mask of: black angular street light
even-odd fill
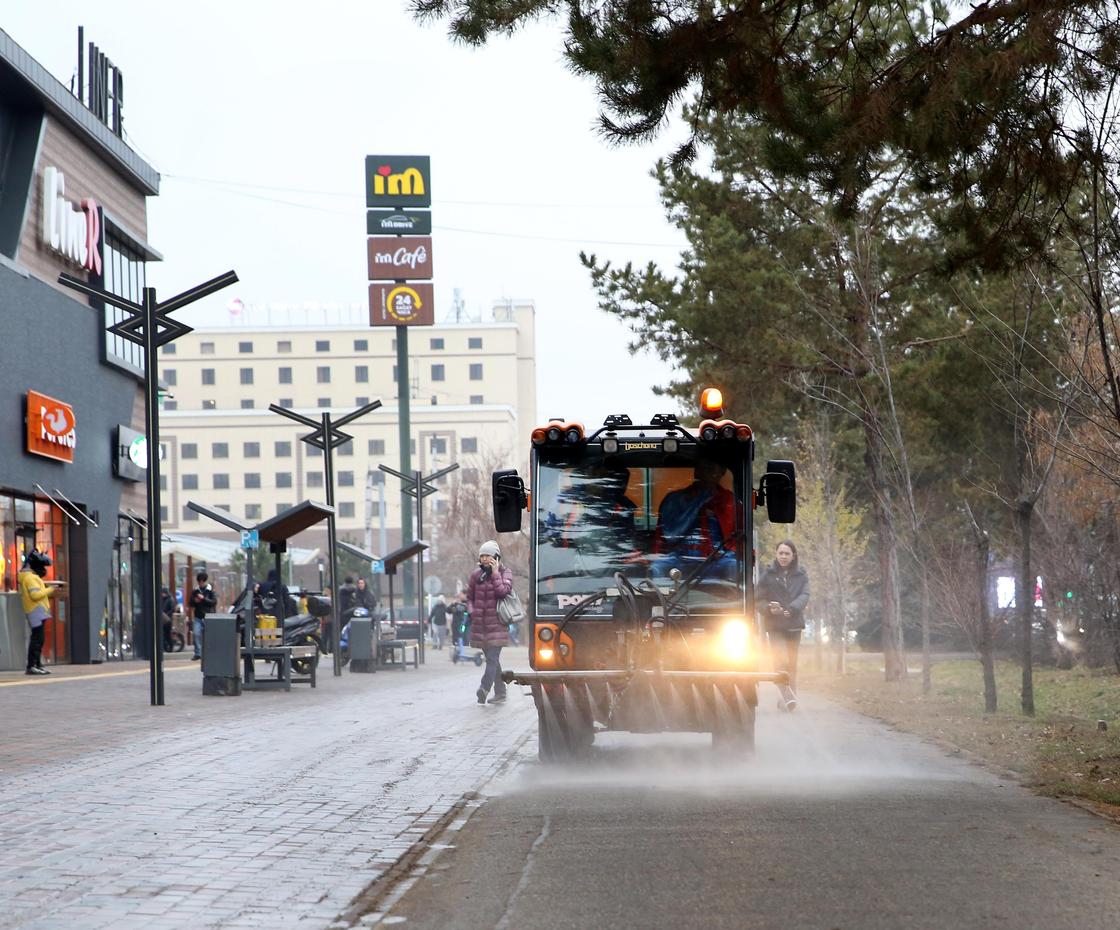
[[[171,318],[170,313],[238,281],[238,275],[232,270],[161,302],[157,301],[155,287],[143,287],[143,304],[138,304],[68,274],[60,274],[58,283],[125,311],[127,318],[108,328],[109,332],[143,348],[145,363],[145,430],[147,446],[147,517],[149,548],[149,567],[148,587],[150,591],[148,635],[149,644],[150,702],[153,706],[165,705],[162,659],[162,628],[160,618],[159,599],[162,582],[161,523],[159,508],[160,489],[157,348],[191,332],[193,328]]]
[[[351,435],[342,432],[338,429],[383,405],[380,398],[333,421],[329,411],[323,411],[320,422],[273,403],[268,409],[314,430],[300,439],[324,453],[324,475],[328,507],[333,511],[328,517],[328,539],[330,575],[332,590],[331,604],[333,675],[339,678],[342,674],[340,650],[340,620],[338,608],[337,558],[337,541],[334,492],[333,450],[353,440]]]
[[[416,501],[417,521],[417,539],[423,539],[423,499],[439,490],[431,483],[459,469],[460,465],[456,463],[425,476],[415,470],[411,476],[384,465],[379,466],[380,470],[395,476],[402,481],[402,493]],[[424,626],[426,618],[423,583],[423,554],[418,560],[417,597],[419,628],[419,646],[421,663],[425,662]]]

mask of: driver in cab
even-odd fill
[[[727,469],[716,462],[701,460],[694,465],[694,480],[688,487],[666,494],[660,506],[654,547],[662,571],[667,572],[675,567],[687,572],[689,568],[709,557],[727,543],[730,549],[717,560],[710,574],[734,578],[738,570],[734,548],[729,542],[735,534],[736,515],[734,494],[721,483]]]

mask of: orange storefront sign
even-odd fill
[[[76,442],[76,421],[73,409],[70,405],[49,396],[29,390],[27,394],[27,452],[67,463],[73,463]]]

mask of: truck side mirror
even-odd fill
[[[793,523],[796,519],[796,472],[794,462],[785,460],[769,460],[765,472],[760,481],[760,487],[766,504],[768,517],[771,523]]]
[[[524,483],[515,470],[495,471],[492,476],[492,496],[495,528],[497,532],[516,532],[521,529],[522,511],[527,507],[528,501]]]

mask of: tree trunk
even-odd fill
[[[986,713],[995,713],[997,709],[997,693],[994,669],[992,642],[992,631],[989,606],[988,569],[990,540],[987,533],[978,530],[976,535],[977,539],[977,587],[979,611],[979,645],[980,659],[983,670],[985,709]]]
[[[880,574],[881,638],[885,667],[885,676],[888,681],[901,680],[906,674],[906,668],[899,611],[897,538],[895,530],[890,488],[885,476],[883,440],[877,414],[868,408],[863,414],[865,441],[865,461],[877,528]]]
[[[929,572],[924,564],[919,567],[921,587],[921,625],[922,647],[922,694],[929,694],[932,688],[930,625],[930,605]]]
[[[1021,705],[1023,714],[1034,717],[1035,711],[1033,690],[1032,645],[1034,605],[1034,582],[1031,566],[1031,532],[1033,509],[1033,501],[1020,501],[1017,510],[1017,520],[1020,537],[1019,589],[1017,605],[1019,616],[1022,641],[1022,682]]]

